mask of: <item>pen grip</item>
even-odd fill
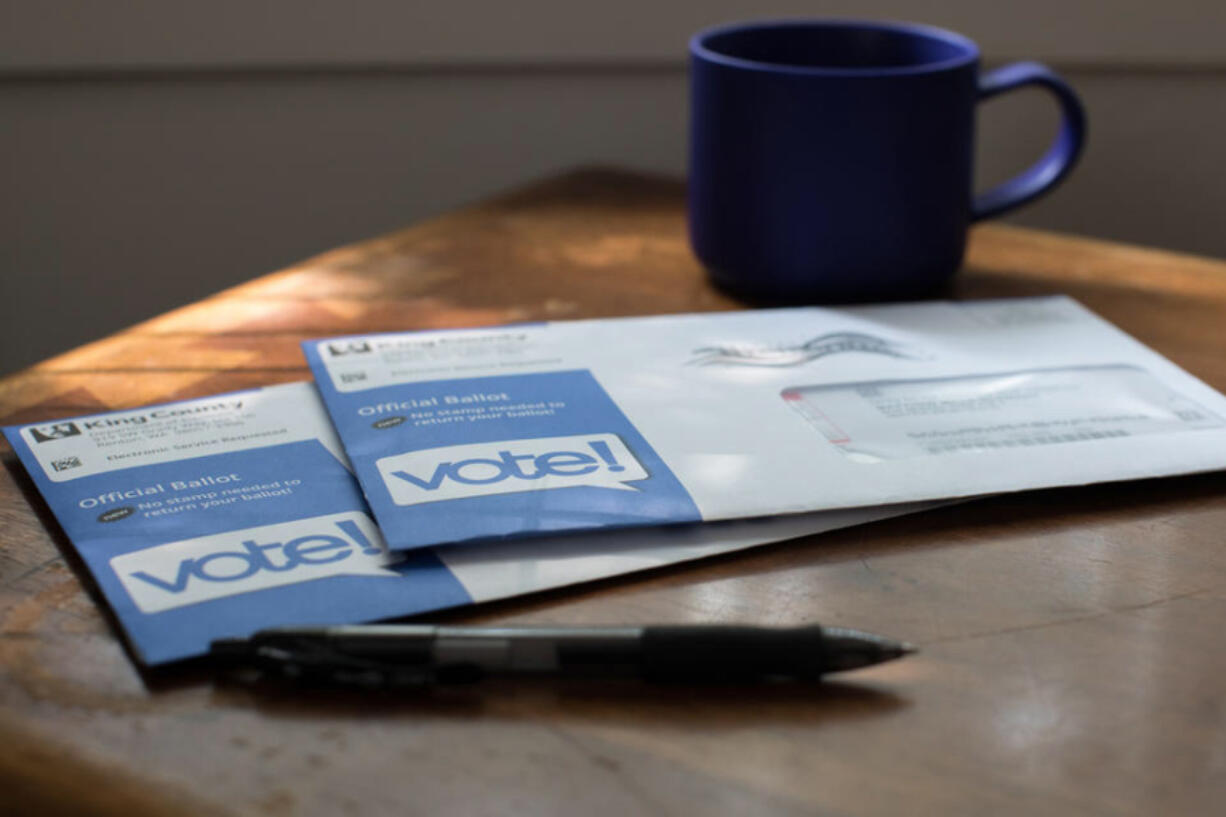
[[[747,682],[773,677],[800,679],[817,679],[825,670],[825,640],[821,626],[778,629],[743,626],[709,626],[646,627],[641,637],[641,672],[644,680],[663,682],[701,682],[724,683]]]

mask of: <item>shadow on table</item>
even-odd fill
[[[911,703],[896,692],[848,681],[708,686],[684,685],[651,685],[638,682],[528,679],[498,679],[470,685],[393,691],[371,691],[300,688],[278,684],[235,685],[221,681],[214,690],[211,704],[220,707],[252,707],[271,717],[288,719],[328,717],[358,718],[376,715],[383,719],[482,719],[605,722],[628,726],[650,724],[716,729],[750,725],[816,725],[879,717],[907,708]]]

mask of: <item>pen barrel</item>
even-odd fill
[[[778,629],[743,626],[719,626],[693,627],[646,627],[641,637],[640,652],[641,675],[647,681],[732,683],[753,681],[775,677],[797,679],[816,679],[828,670],[826,637],[821,626]]]
[[[911,646],[865,632],[814,625],[783,629],[748,626],[560,627],[526,628],[375,625],[319,628],[284,628],[262,631],[245,640],[214,642],[213,653],[231,662],[246,658],[259,668],[301,680],[318,680],[369,687],[464,683],[492,676],[521,675],[602,678],[640,678],[647,681],[698,683],[745,683],[773,679],[816,680],[826,673],[855,669],[890,660],[915,651]]]

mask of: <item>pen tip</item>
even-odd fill
[[[911,655],[919,652],[918,647],[908,642],[902,642],[898,644],[898,649],[900,656]]]

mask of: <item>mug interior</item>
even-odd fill
[[[695,49],[717,60],[810,70],[869,71],[934,68],[976,59],[978,55],[974,42],[954,33],[922,26],[902,24],[833,22],[781,22],[725,26],[700,33],[694,40]]]

